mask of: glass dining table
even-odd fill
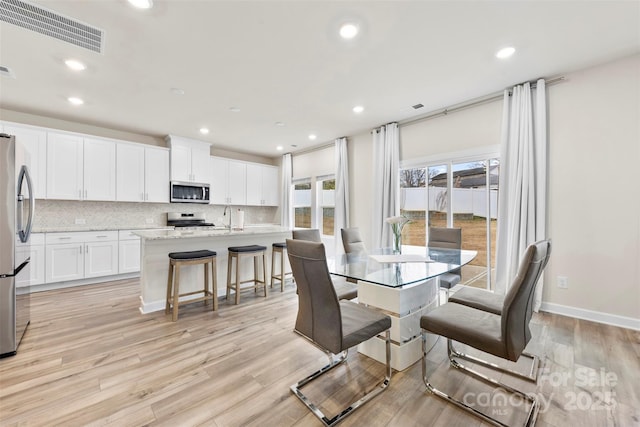
[[[402,254],[396,254],[389,248],[372,250],[367,253],[343,255],[332,257],[327,260],[330,273],[357,282],[359,303],[378,308],[390,316],[392,321],[391,332],[391,360],[392,368],[402,371],[421,359],[420,317],[427,312],[439,305],[439,275],[457,269],[473,260],[477,256],[477,251],[409,246],[403,246]],[[385,362],[385,347],[382,339],[376,337],[359,345],[358,351],[381,362]],[[428,345],[435,341],[435,336],[428,336]]]

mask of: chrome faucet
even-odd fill
[[[223,212],[223,216],[226,216],[227,214],[227,210],[229,211],[229,215],[227,228],[230,230],[231,230],[231,207],[230,205],[226,205]]]

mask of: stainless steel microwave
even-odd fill
[[[208,204],[210,201],[210,185],[205,183],[171,181],[170,188],[170,201],[173,203],[199,203]]]

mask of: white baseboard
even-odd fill
[[[640,319],[606,313],[579,308],[561,305],[552,303],[542,302],[540,310],[547,312],[591,321],[634,330],[640,330]]]

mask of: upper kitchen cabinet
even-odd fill
[[[211,200],[211,204],[228,205],[247,205],[247,195],[246,178],[247,166],[245,162],[231,160],[223,158],[211,157]]]
[[[164,148],[148,147],[139,144],[117,143],[117,201],[140,201],[169,203],[169,150]]]
[[[171,180],[176,181],[205,183],[210,183],[210,144],[200,141],[169,135],[166,139],[170,148],[170,160]]]
[[[47,198],[54,199],[81,200],[99,200],[108,201],[115,200],[115,190],[116,186],[115,175],[115,143],[106,140],[87,138],[73,134],[48,132],[47,137]]]
[[[118,143],[117,148],[117,201],[145,201],[145,148],[138,144]]]
[[[84,138],[83,154],[84,162],[83,174],[84,192],[84,200],[116,201],[116,145],[114,141],[90,138]]]
[[[275,206],[279,205],[278,168],[272,166],[248,163],[247,166],[247,179],[246,183],[247,193],[247,205],[252,205]]]
[[[169,150],[165,148],[145,147],[145,201],[152,202],[169,203],[170,173],[170,155]]]
[[[47,168],[47,197],[53,199],[59,199],[82,200],[84,191],[83,182],[83,138],[75,135],[61,134],[52,133],[48,133]]]
[[[47,152],[46,148],[47,136],[46,131],[41,129],[27,126],[21,126],[5,123],[3,126],[3,132],[16,137],[16,142],[22,149],[15,153],[22,158],[16,158],[16,164],[20,165],[26,164],[29,169],[34,188],[34,196],[41,199],[46,197],[46,162]],[[16,167],[16,174],[20,170]]]

